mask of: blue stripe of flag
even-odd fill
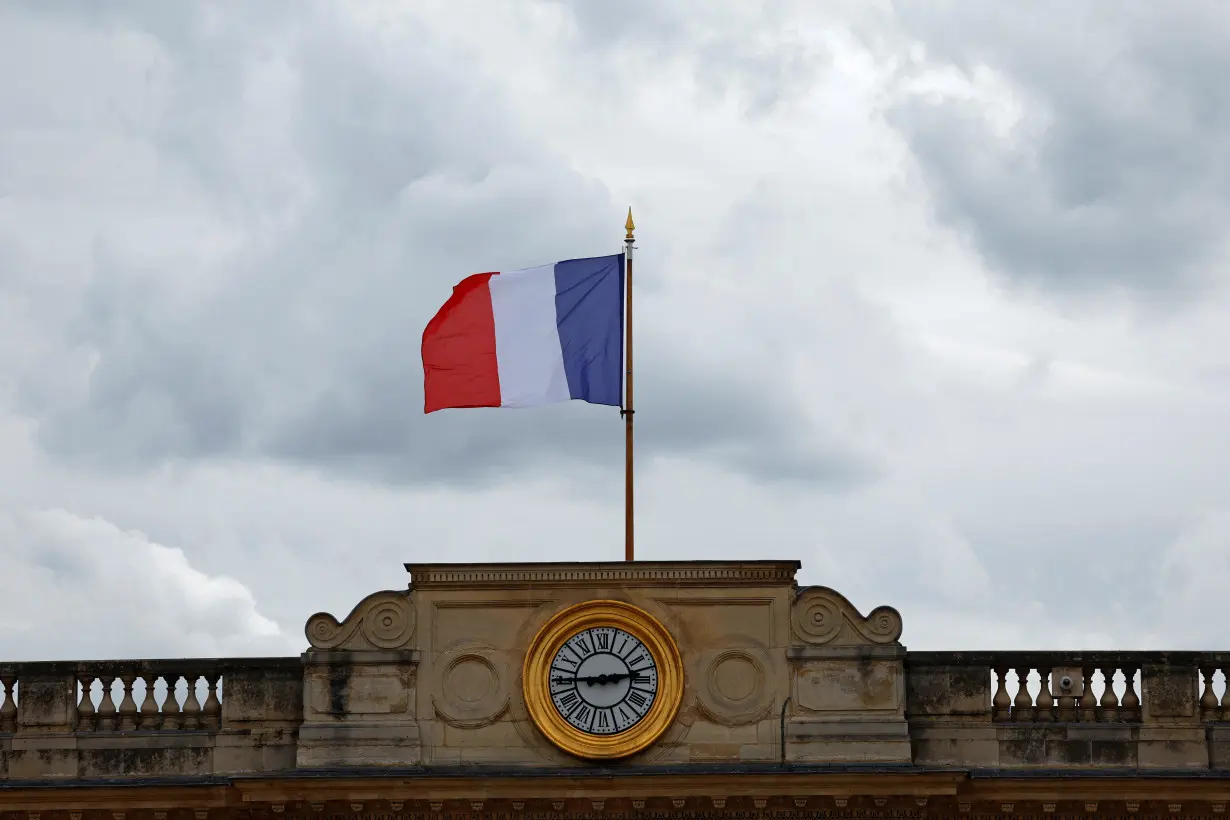
[[[625,266],[623,254],[563,261],[555,264],[557,326],[571,398],[596,404],[622,406],[622,392],[624,328],[623,311]]]

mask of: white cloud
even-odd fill
[[[986,240],[933,220],[932,206],[960,182],[980,196],[1007,180],[1029,201],[997,194],[992,212],[1019,235],[1071,227],[1025,206],[1042,185],[1010,160],[1045,143],[1039,117],[1058,116],[1061,136],[1092,127],[1079,106],[1050,108],[1038,102],[1082,65],[1065,43],[1057,69],[1042,52],[1016,49],[1002,17],[987,12],[959,49],[924,18],[881,4],[782,3],[754,20],[741,2],[643,4],[635,22],[562,3],[489,2],[480,16],[447,2],[355,4],[302,4],[7,4],[1,14],[0,95],[0,554],[5,653],[31,657],[298,652],[303,621],[320,608],[342,615],[368,591],[405,585],[402,561],[608,559],[621,555],[622,429],[616,413],[576,405],[523,414],[475,411],[421,416],[417,346],[422,324],[463,274],[615,249],[627,204],[637,211],[638,549],[641,558],[801,558],[803,582],[835,586],[862,607],[897,606],[912,648],[1181,645],[1217,639],[1183,620],[1214,604],[1230,454],[1230,291],[1178,230],[1140,238],[1141,212],[1106,175],[1107,208],[1122,217],[1093,250],[1101,261],[1137,241],[1199,267],[1199,300],[1158,265],[1154,303],[1125,295],[1114,270],[1079,300],[984,261]],[[909,97],[946,100],[921,143],[886,116],[902,98]],[[942,139],[959,96],[978,118],[964,153]],[[1173,78],[1191,98],[1212,74],[1190,66]],[[1230,198],[1213,173],[1199,188],[1218,214]],[[1166,145],[1208,144],[1179,117]],[[1215,95],[1201,111],[1218,124],[1230,117],[1230,104]],[[1136,41],[1162,50],[1166,25]]]
[[[6,569],[0,577],[0,640],[13,659],[92,658],[104,646],[108,653],[217,656],[285,653],[298,643],[258,610],[251,591],[233,577],[207,575],[191,565],[182,550],[155,543],[139,532],[125,532],[101,518],[82,518],[62,509],[0,513],[0,552]]]

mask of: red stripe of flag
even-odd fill
[[[479,273],[467,277],[453,288],[453,293],[425,328],[422,340],[425,414],[444,408],[497,407],[502,403],[498,370],[494,316],[488,281],[497,273]]]

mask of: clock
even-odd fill
[[[654,743],[673,722],[683,696],[683,667],[678,648],[668,630],[650,614],[623,601],[597,600],[574,605],[556,614],[540,629],[528,648],[523,667],[523,687],[526,705],[533,722],[548,739],[565,752],[588,759],[613,759],[632,755]]]

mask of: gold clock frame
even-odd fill
[[[522,679],[524,698],[530,717],[542,734],[561,750],[578,757],[594,760],[608,760],[627,757],[643,750],[658,740],[674,720],[682,701],[684,676],[682,659],[676,642],[664,625],[646,611],[625,602],[613,600],[594,600],[572,605],[553,616],[538,632],[528,647],[523,664]],[[624,630],[639,640],[652,654],[658,670],[658,693],[648,712],[637,724],[619,733],[599,736],[579,731],[560,716],[551,701],[549,683],[551,661],[562,645],[577,632],[593,627],[614,627]]]

